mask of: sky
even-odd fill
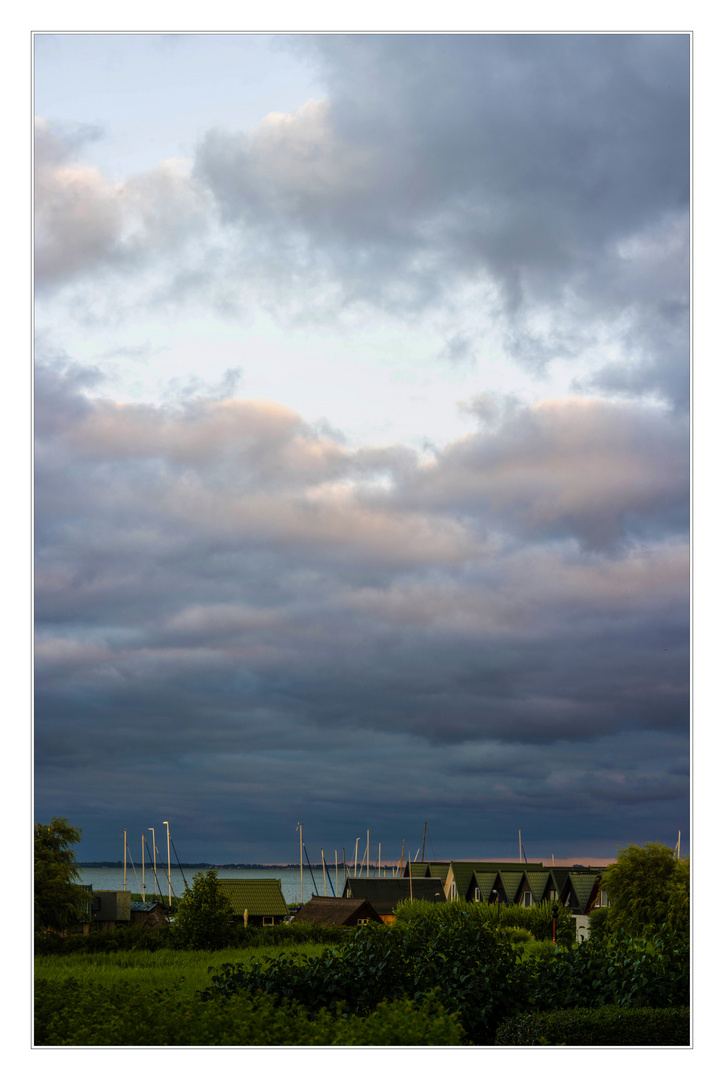
[[[389,859],[420,847],[426,821],[429,854],[441,858],[516,857],[520,828],[528,858],[611,857],[626,843],[689,841],[689,37],[685,35],[39,35],[35,39],[35,818],[67,817],[83,831],[81,859],[121,859],[123,829],[132,838],[168,819],[178,854],[189,861],[292,862],[298,855],[298,821],[312,859],[366,837]]]

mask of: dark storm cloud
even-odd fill
[[[688,725],[687,659],[688,555],[681,532],[686,430],[659,409],[602,403],[554,402],[548,410],[511,407],[485,432],[444,449],[431,465],[399,446],[352,451],[276,403],[199,397],[164,406],[122,406],[102,396],[97,373],[58,359],[37,371],[36,760],[41,804],[54,813],[60,803],[93,817],[110,798],[117,808],[159,798],[190,837],[199,835],[195,814],[214,822],[223,851],[253,815],[257,837],[272,836],[304,806],[319,826],[372,804],[390,822],[396,806],[416,815],[433,797],[442,814],[540,812],[554,800],[574,801],[583,817],[614,813],[617,796],[653,821],[662,804],[685,802],[685,762]],[[505,476],[509,499],[496,488]]]

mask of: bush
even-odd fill
[[[630,938],[620,932],[600,941],[588,940],[571,949],[556,949],[554,956],[543,956],[533,964],[532,1000],[536,1008],[543,1010],[565,1008],[588,1007],[595,1008],[608,1004],[624,1007],[658,1007],[687,1005],[689,1000],[689,948],[675,937],[661,937],[646,941]]]
[[[217,870],[195,873],[192,886],[187,887],[179,903],[177,915],[171,927],[170,944],[174,947],[184,949],[217,949],[229,945],[233,935],[233,909],[230,901],[219,887]]]
[[[579,1046],[685,1046],[690,1045],[690,1014],[688,1006],[665,1008],[634,1008],[624,1009],[614,1006],[606,1006],[595,1009],[580,1008],[539,1013],[518,1014],[503,1021],[496,1032],[495,1046],[528,1046],[545,1044]]]
[[[101,989],[69,979],[61,981],[39,980],[36,989],[35,1020],[35,1044],[39,1046],[187,1046],[316,1045],[459,1045],[462,1041],[461,1025],[431,995],[414,1006],[410,1001],[383,1002],[366,1017],[344,1016],[341,1009],[322,1010],[312,1018],[298,1003],[286,1002],[281,1006],[268,995],[241,992],[231,1000],[202,1001],[167,990],[129,995],[125,988]]]
[[[277,1001],[294,1000],[313,1013],[341,1004],[344,1015],[369,1015],[381,1001],[407,998],[417,1002],[436,989],[438,1002],[451,1014],[458,1013],[468,1039],[477,1043],[489,1038],[501,1017],[518,1008],[526,996],[527,965],[520,964],[521,952],[503,935],[458,907],[443,925],[424,919],[397,927],[362,926],[336,951],[327,949],[318,957],[305,957],[300,963],[289,957],[263,958],[265,963],[252,961],[249,968],[227,963],[213,976],[211,988],[201,993],[204,1000],[232,996],[241,991],[260,991],[271,994]]]
[[[607,935],[609,931],[608,922],[608,917],[610,909],[605,907],[592,910],[589,915],[589,931],[590,939],[596,941],[604,939]]]
[[[527,929],[536,940],[553,940],[553,907],[547,900],[531,907],[497,905],[462,901],[442,904],[435,904],[415,899],[401,901],[395,910],[396,922],[408,925],[419,922],[434,925],[442,925],[455,922],[460,911],[466,911],[472,919],[502,930],[514,927]],[[575,940],[575,920],[568,910],[559,905],[558,915],[556,921],[556,938],[562,944],[572,944]]]
[[[169,926],[151,930],[141,925],[130,924],[126,927],[117,927],[111,931],[91,931],[88,935],[76,934],[63,937],[56,934],[35,934],[35,955],[40,956],[54,955],[112,953],[128,950],[145,950],[152,951],[169,947]]]

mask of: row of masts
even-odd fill
[[[316,890],[316,885],[310,861],[303,840],[303,823],[297,822],[297,828],[299,835],[300,897],[302,905],[304,901],[304,855],[306,855],[308,867]],[[358,863],[358,847],[361,837],[357,837],[355,841],[354,868],[353,876],[357,876],[358,865],[361,869],[366,865],[366,876],[370,877],[370,830],[367,828],[367,842],[365,851],[362,856],[362,860]],[[324,850],[320,848],[322,860],[322,874],[324,886],[324,895],[327,896],[327,879],[332,889],[331,879],[324,855]],[[405,840],[403,839],[400,859],[393,868],[394,872],[393,876],[403,877]],[[338,895],[339,890],[338,873],[339,866],[338,849],[335,849],[335,885],[332,891],[334,896]],[[378,846],[377,876],[381,878],[383,869],[386,877],[387,867],[382,868],[381,841]],[[427,822],[424,822],[422,848],[418,848],[415,857],[415,862],[422,849],[422,862],[424,860]],[[345,876],[347,871],[346,850],[343,846],[342,851],[342,862],[343,872]]]
[[[141,900],[146,901],[146,853],[152,858],[154,886],[155,886],[154,896],[161,894],[158,878],[157,861],[156,857],[158,852],[155,840],[155,827],[148,827],[152,835],[152,856],[148,849],[145,833],[141,837],[142,852],[141,865],[142,876],[140,884]],[[170,835],[169,823],[165,820],[162,824],[166,826],[167,838],[167,867],[168,889],[168,906],[172,904],[171,864],[170,853],[172,841]],[[123,890],[127,890],[127,860],[129,853],[129,849],[127,841],[127,830],[123,829]],[[135,875],[135,866],[131,855],[131,864]],[[139,885],[137,874],[136,881]]]

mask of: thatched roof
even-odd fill
[[[300,910],[295,917],[295,921],[308,921],[327,926],[355,926],[362,920],[377,922],[382,921],[377,913],[365,898],[338,898],[313,896]]]

